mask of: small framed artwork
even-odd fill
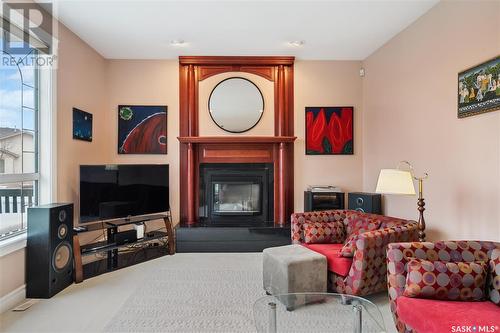
[[[353,107],[349,106],[345,107],[305,107],[306,133],[306,155],[351,155],[354,153],[353,130]]]
[[[495,58],[487,61],[483,63],[463,71],[458,74],[458,118],[462,118],[470,116],[500,109],[500,55]]]
[[[85,141],[92,142],[93,124],[93,118],[92,114],[73,107],[73,139],[81,140]]]
[[[151,106],[129,105],[118,105],[118,154],[167,154],[167,106]]]

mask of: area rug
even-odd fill
[[[258,253],[212,253],[196,254],[190,253],[171,256],[158,259],[158,264],[148,265],[142,275],[143,279],[139,285],[104,328],[104,332],[254,332],[258,331],[267,332],[269,327],[269,299],[260,299],[265,296],[262,286],[262,255]],[[316,305],[296,309],[292,312],[286,310],[285,306],[278,301],[277,305],[278,317],[277,332],[353,332],[355,315],[351,306],[339,306],[339,304],[321,302]],[[375,309],[366,309],[363,318],[363,332],[380,332],[370,318],[370,314],[379,312]],[[260,298],[256,310],[258,322],[254,322],[253,305]]]
[[[265,295],[262,288],[262,262],[260,253],[229,254],[200,254],[197,259],[193,254],[177,254],[167,260],[162,260],[160,265],[152,269],[140,286],[132,294],[105,327],[104,332],[255,332],[252,314],[252,305],[256,300]]]

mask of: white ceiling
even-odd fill
[[[106,58],[127,59],[173,59],[181,55],[294,55],[300,59],[343,60],[360,60],[364,59],[436,4],[438,0],[304,1],[118,1],[69,1],[55,0],[54,12],[63,23]],[[291,47],[287,42],[301,39],[306,43],[300,47]],[[186,46],[170,46],[170,40],[186,40]]]

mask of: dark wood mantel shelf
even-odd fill
[[[178,137],[178,140],[182,143],[245,143],[287,143],[294,142],[296,138],[295,136],[192,136],[190,137]]]

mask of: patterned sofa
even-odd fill
[[[333,210],[301,213],[293,213],[291,219],[291,235],[293,243],[300,244],[326,256],[328,265],[328,290],[334,292],[362,296],[386,290],[386,246],[390,243],[397,242],[414,241],[418,240],[418,231],[416,222],[381,215],[369,214],[348,210]],[[321,238],[325,232],[325,224],[335,226],[335,239],[329,242],[306,243],[306,237]],[[345,253],[346,249],[351,251],[350,255]],[[364,228],[359,228],[359,225],[364,225]]]
[[[500,318],[500,243],[481,241],[439,241],[434,243],[430,242],[413,242],[389,244],[387,254],[388,289],[391,309],[398,332],[499,332]],[[481,265],[481,269],[475,268]]]

